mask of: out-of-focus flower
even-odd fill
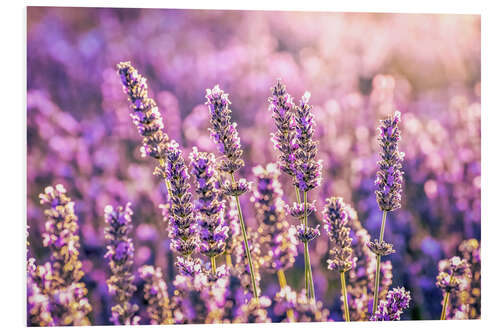
[[[104,215],[107,226],[105,229],[105,237],[108,242],[105,258],[109,261],[109,266],[112,274],[107,281],[108,289],[110,293],[114,298],[116,303],[111,310],[112,314],[111,321],[116,325],[125,325],[138,324],[140,317],[135,315],[139,309],[138,304],[132,304],[130,301],[137,288],[134,284],[134,275],[132,271],[134,256],[134,247],[130,234],[132,227],[132,218],[133,212],[131,208],[131,203],[127,203],[125,207],[119,206],[115,208],[109,205],[105,207]]]
[[[330,258],[327,262],[328,264],[328,268],[332,270],[337,270],[340,272],[345,272],[351,269],[352,265],[352,250],[351,245],[352,239],[350,236],[351,229],[348,225],[349,219],[345,204],[342,198],[338,197],[332,197],[327,199],[323,212],[323,216],[324,228],[331,241]]]
[[[40,194],[40,202],[50,207],[44,211],[47,219],[43,236],[43,243],[51,252],[50,262],[45,265],[45,270],[38,269],[37,275],[44,294],[48,295],[52,304],[51,313],[55,325],[85,325],[90,324],[87,315],[92,309],[86,297],[87,291],[85,284],[79,280],[83,278],[82,264],[79,258],[79,251],[80,245],[78,233],[78,219],[74,211],[74,203],[66,194],[66,190],[63,185],[59,184],[54,187],[50,186],[46,187],[44,193]]]
[[[256,178],[256,184],[251,201],[254,203],[259,224],[259,240],[263,254],[260,258],[262,266],[271,273],[275,273],[279,270],[286,270],[292,266],[295,261],[295,257],[297,254],[297,241],[293,232],[294,228],[290,228],[285,218],[285,205],[282,198],[283,194],[278,178],[279,174],[279,168],[274,164],[268,164],[265,168],[259,165],[254,168],[253,172]]]
[[[443,260],[439,262],[439,273],[436,278],[436,285],[446,293],[449,293],[457,291],[462,290],[466,287],[467,283],[471,276],[470,267],[469,263],[465,259],[461,259],[459,256],[455,256],[447,260]]]
[[[148,304],[147,308],[147,312],[149,316],[150,323],[154,325],[169,324],[173,323],[172,313],[166,284],[163,278],[162,273],[160,268],[147,265],[139,268],[139,277],[145,281],[144,290],[144,297]]]
[[[389,291],[387,295],[387,299],[380,301],[376,313],[372,316],[370,320],[375,321],[393,321],[400,320],[403,310],[407,309],[409,305],[411,299],[410,292],[405,290],[403,286],[402,288],[395,288]]]

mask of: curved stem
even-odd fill
[[[450,293],[448,292],[446,292],[444,298],[442,310],[440,320],[446,320],[447,305],[448,303]]]
[[[248,239],[247,235],[244,221],[240,203],[238,196],[234,196],[236,201],[241,230],[244,239],[245,251],[248,262],[250,272],[253,291],[254,299],[258,304],[259,298],[256,283],[252,259],[248,243]],[[231,177],[233,185],[237,184],[236,183],[234,173],[231,173]]]
[[[341,273],[340,271],[340,276],[342,289],[344,308],[344,317],[346,322],[349,322],[350,320],[348,303],[346,286],[345,277],[345,273],[343,270]]]
[[[380,278],[380,267],[381,255],[377,254],[376,276],[375,278],[374,295],[373,304],[372,315],[374,315],[377,309],[378,303],[379,292]],[[379,242],[382,242],[384,234],[385,228],[386,219],[387,215],[387,211],[383,211],[382,222],[379,239]]]

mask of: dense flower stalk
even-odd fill
[[[280,154],[279,159],[279,168],[285,173],[293,177],[295,174],[296,151],[298,147],[296,143],[295,132],[294,103],[291,96],[287,93],[285,85],[279,79],[271,89],[271,97],[268,98],[269,104],[269,109],[272,113],[276,128],[276,132],[271,134],[275,149],[279,150]]]
[[[59,184],[54,187],[46,187],[44,193],[40,194],[40,203],[50,206],[44,212],[47,219],[43,235],[43,243],[51,252],[50,262],[45,264],[43,269],[39,268],[37,273],[42,292],[50,298],[51,305],[51,315],[56,325],[89,325],[87,315],[92,309],[86,297],[87,291],[85,284],[79,280],[83,278],[82,264],[79,258],[79,251],[80,243],[78,233],[78,219],[74,211],[74,203],[66,194],[66,190],[63,185]]]
[[[378,139],[381,150],[380,155],[381,159],[378,163],[379,168],[375,183],[377,190],[375,191],[376,197],[380,210],[389,212],[397,209],[401,207],[401,197],[403,178],[402,164],[404,157],[404,153],[400,152],[398,148],[398,143],[401,139],[400,130],[398,126],[401,120],[401,113],[397,110],[394,115],[382,120],[379,128],[379,135]]]
[[[144,297],[148,304],[147,311],[150,319],[150,323],[154,325],[169,324],[173,324],[172,312],[167,289],[167,285],[164,280],[160,268],[151,266],[142,266],[139,270],[140,277],[145,281],[144,290]]]
[[[383,240],[387,214],[388,212],[393,211],[401,207],[401,197],[403,178],[402,164],[404,157],[404,153],[399,152],[398,143],[401,139],[400,131],[398,126],[401,120],[401,113],[397,110],[394,115],[382,120],[379,128],[379,135],[378,139],[381,150],[380,155],[381,158],[378,163],[379,168],[375,182],[376,187],[375,194],[380,209],[383,213],[379,239],[369,243],[368,246],[372,252],[377,255],[377,264],[375,280],[373,308],[372,314],[376,313],[378,303],[380,279],[380,265],[381,257],[395,252],[392,245]]]
[[[464,259],[456,256],[446,260],[439,261],[439,273],[436,278],[436,286],[440,288],[443,292],[444,297],[443,300],[443,304],[441,316],[441,320],[446,320],[447,307],[449,299],[451,293],[455,293],[464,290],[468,283],[471,277],[470,264]]]
[[[296,130],[296,141],[297,145],[295,169],[294,172],[294,183],[296,188],[298,203],[301,204],[299,192],[303,192],[304,213],[302,231],[298,229],[299,239],[301,233],[306,236],[309,232],[308,221],[308,210],[307,193],[321,184],[321,172],[322,166],[321,162],[316,159],[318,148],[318,143],[313,138],[316,124],[312,112],[312,107],[309,103],[310,93],[306,92],[302,97],[298,105],[294,105]],[[306,276],[306,289],[308,297],[314,302],[315,295],[314,284],[308,249],[309,237],[303,237],[304,247],[304,255],[306,266],[305,274]],[[319,230],[317,229],[313,233],[315,237],[319,236]]]
[[[217,178],[215,167],[215,157],[212,153],[199,152],[195,146],[190,156],[190,163],[192,171],[196,181],[196,187],[197,199],[195,202],[195,209],[198,214],[198,223],[200,230],[200,252],[210,258],[212,262],[213,273],[215,273],[216,268],[214,264],[214,259],[225,251],[225,243],[228,236],[228,227],[223,225],[224,207],[224,202],[218,201],[218,191],[215,186]]]
[[[353,264],[352,257],[353,251],[351,247],[352,239],[350,236],[351,229],[348,225],[349,220],[346,205],[341,197],[332,197],[326,200],[326,204],[323,211],[324,228],[328,235],[331,241],[330,258],[327,262],[329,270],[338,270],[340,274],[344,306],[344,317],[346,321],[350,321],[345,278],[345,273],[351,269]]]
[[[228,195],[233,196],[236,201],[241,230],[244,242],[246,255],[250,272],[254,298],[258,302],[259,297],[258,290],[256,285],[254,267],[249,245],[248,238],[239,199],[239,196],[248,191],[250,185],[243,179],[236,181],[234,173],[245,165],[241,157],[243,153],[241,149],[240,139],[236,127],[236,123],[231,123],[231,111],[229,107],[231,103],[227,94],[216,85],[213,89],[207,89],[206,92],[207,105],[209,110],[211,128],[209,129],[219,151],[224,157],[219,166],[220,170],[231,175],[231,181],[224,183],[224,192]]]
[[[395,321],[400,320],[403,310],[408,308],[411,299],[410,292],[401,287],[402,288],[395,288],[389,291],[387,295],[387,299],[380,302],[377,310],[371,318],[370,320],[375,321]]]
[[[222,171],[232,174],[244,166],[244,162],[242,158],[243,151],[242,151],[236,123],[231,121],[231,111],[229,107],[231,103],[227,94],[216,85],[213,89],[207,89],[206,96],[208,108],[210,113],[210,123],[212,127],[209,129],[212,137],[216,143],[218,151],[225,157],[220,166]]]
[[[199,241],[196,223],[193,210],[193,205],[191,201],[191,197],[189,179],[190,177],[181,152],[177,143],[173,140],[167,144],[165,159],[165,167],[161,169],[157,168],[156,173],[162,177],[168,180],[171,185],[171,201],[169,207],[169,235],[171,238],[171,249],[183,256],[188,257],[198,249],[199,245]]]
[[[285,205],[282,198],[283,192],[278,179],[279,175],[279,168],[274,164],[268,164],[266,167],[258,166],[252,170],[256,178],[256,183],[251,200],[255,206],[260,236],[259,240],[263,254],[260,261],[263,268],[272,273],[278,273],[279,270],[284,271],[293,266],[297,252],[297,241],[294,233],[294,229],[289,227],[288,223],[285,218],[286,214]]]
[[[137,324],[140,319],[136,314],[139,309],[138,304],[132,304],[130,301],[137,288],[134,284],[134,275],[132,271],[134,256],[134,247],[130,234],[132,227],[132,218],[133,212],[131,208],[131,203],[127,203],[125,207],[119,206],[115,208],[109,205],[105,207],[105,221],[107,225],[105,229],[105,237],[108,243],[105,257],[109,262],[109,266],[112,274],[107,281],[108,289],[114,299],[115,303],[111,310],[113,316],[109,319],[116,325],[124,325]]]
[[[123,85],[124,91],[128,97],[132,111],[131,116],[134,123],[137,127],[139,133],[143,138],[143,143],[141,149],[141,153],[143,157],[148,156],[161,160],[165,157],[167,145],[169,139],[167,135],[163,130],[164,126],[162,117],[154,100],[148,96],[148,86],[145,78],[132,66],[130,62],[122,62],[117,65],[117,69]]]

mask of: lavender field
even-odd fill
[[[28,326],[156,324],[479,319],[481,315],[481,22],[479,15],[403,14],[29,7],[27,11],[27,322]]]

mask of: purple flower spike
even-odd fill
[[[318,149],[318,142],[313,140],[314,130],[316,124],[312,112],[312,106],[307,103],[309,103],[310,93],[306,92],[301,99],[299,105],[295,107],[296,137],[298,148],[296,154],[295,175],[295,185],[302,191],[307,192],[319,186],[321,182],[321,174],[322,166],[321,161],[317,161],[316,157]]]
[[[172,239],[170,248],[183,256],[189,256],[199,248],[199,241],[196,226],[196,222],[193,211],[193,205],[191,201],[191,196],[189,180],[189,174],[177,142],[172,140],[167,145],[165,158],[166,162],[163,169],[157,169],[156,173],[163,173],[170,183],[172,196],[169,208],[169,235]]]
[[[349,220],[346,205],[341,197],[333,197],[326,200],[326,204],[323,211],[323,216],[324,228],[328,235],[332,243],[332,247],[330,250],[330,259],[328,259],[328,268],[331,270],[337,270],[340,272],[345,272],[351,269],[353,264],[352,255],[353,251],[351,247],[352,238],[349,236],[351,231],[350,227],[348,225]]]
[[[217,176],[215,168],[215,156],[212,154],[200,152],[194,147],[190,157],[192,173],[196,180],[196,192],[199,196],[195,206],[196,210],[199,214],[198,219],[198,224],[200,228],[200,252],[209,257],[215,257],[223,253],[225,249],[225,243],[228,236],[228,227],[223,225],[224,207],[224,203],[218,201],[218,191],[215,187]]]
[[[290,228],[285,218],[286,213],[281,186],[278,180],[279,172],[277,165],[269,163],[266,167],[258,166],[252,170],[256,178],[256,185],[251,200],[254,204],[256,209],[257,220],[260,226],[259,231],[259,240],[263,254],[261,257],[262,264],[265,269],[271,273],[275,273],[279,270],[285,270],[291,267],[295,261],[295,257],[297,254],[297,240],[294,233],[294,229]]]
[[[401,113],[397,110],[394,115],[382,121],[379,130],[379,136],[378,140],[381,151],[380,155],[381,159],[378,163],[379,168],[375,182],[377,190],[375,192],[377,201],[379,206],[382,211],[392,211],[401,207],[401,196],[404,172],[401,170],[404,157],[404,153],[398,151],[398,143],[401,139],[398,125],[401,119]]]
[[[380,301],[378,308],[376,312],[370,319],[372,321],[395,321],[400,320],[401,315],[404,310],[408,308],[411,299],[410,292],[405,290],[403,286],[402,288],[395,288],[388,292],[386,300]]]
[[[125,207],[119,206],[116,209],[109,205],[105,207],[105,221],[107,225],[105,229],[105,237],[108,243],[105,257],[109,262],[109,266],[112,273],[111,277],[107,280],[108,290],[113,297],[116,303],[111,310],[112,314],[111,321],[116,325],[125,325],[138,324],[140,318],[135,315],[139,309],[138,305],[130,303],[133,294],[137,289],[133,282],[134,276],[132,270],[134,255],[134,247],[131,239],[129,235],[132,228],[132,218],[133,212],[130,207],[132,203],[128,203]]]
[[[124,91],[128,96],[130,106],[132,110],[131,117],[139,132],[143,139],[143,144],[141,148],[141,153],[143,157],[148,156],[158,159],[164,159],[166,146],[169,139],[167,135],[163,130],[164,126],[162,117],[158,110],[157,106],[154,100],[148,97],[148,87],[145,78],[140,75],[130,62],[122,62],[117,65],[117,69],[123,85]]]
[[[276,127],[276,132],[272,134],[272,140],[276,149],[280,151],[279,164],[281,171],[291,176],[295,176],[295,166],[296,158],[295,156],[298,145],[296,144],[295,133],[294,105],[291,96],[287,93],[285,85],[279,79],[276,84],[271,88],[272,96],[268,98],[269,104],[269,111],[273,112],[273,117]]]
[[[206,89],[206,95],[207,103],[210,114],[210,121],[212,128],[209,129],[216,145],[220,153],[224,155],[225,159],[221,163],[220,169],[225,172],[233,173],[245,165],[242,157],[243,152],[241,149],[240,139],[236,128],[237,124],[231,121],[231,114],[232,112],[229,107],[231,103],[229,100],[228,95],[216,85],[213,89]]]

